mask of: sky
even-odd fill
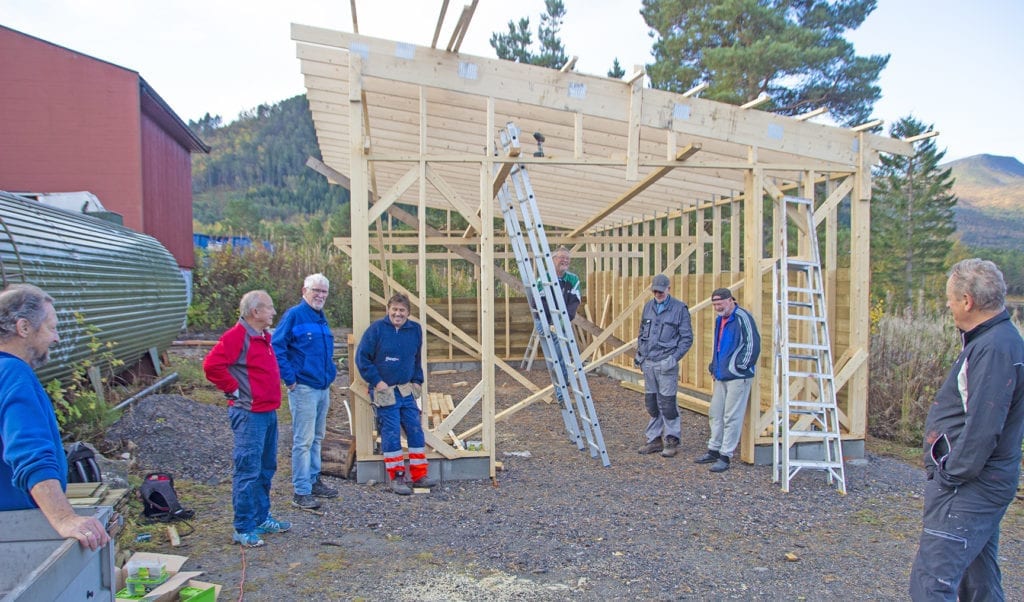
[[[0,24],[140,73],[185,122],[207,114],[220,115],[227,123],[262,103],[271,104],[305,92],[289,29],[291,22],[353,32],[351,2],[342,0],[181,0],[0,0]],[[846,33],[859,55],[892,54],[880,80],[883,96],[873,112],[888,125],[909,114],[940,131],[936,144],[952,160],[984,153],[1024,159],[1024,120],[1016,105],[1024,96],[1024,6],[1023,0],[879,0],[879,6],[859,29]],[[579,56],[576,71],[605,76],[616,57],[628,74],[634,65],[650,63],[652,39],[640,14],[641,0],[562,0],[567,12],[560,35],[568,54]],[[360,34],[429,46],[443,0],[355,0]],[[494,31],[507,31],[507,22],[529,16],[534,33],[544,6],[543,0],[480,0],[460,51],[480,56],[495,57],[488,40]],[[454,0],[450,4],[438,45],[444,47],[467,0]]]

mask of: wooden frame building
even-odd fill
[[[445,50],[302,25],[291,26],[323,159],[310,165],[352,192],[352,238],[336,241],[353,259],[353,329],[357,341],[389,291],[406,291],[414,302],[413,313],[441,349],[428,344],[427,361],[465,357],[482,363],[481,380],[453,406],[455,410],[426,434],[437,458],[486,460],[492,478],[495,470],[494,437],[497,421],[552,393],[531,383],[509,364],[522,348],[508,343],[514,320],[505,300],[516,297],[522,284],[511,272],[506,235],[496,227],[496,192],[515,162],[527,166],[552,248],[563,243],[585,260],[585,306],[575,320],[588,368],[637,375],[631,364],[639,316],[653,274],[666,273],[672,279],[672,293],[689,303],[696,343],[682,363],[680,404],[705,413],[711,386],[707,371],[713,313],[708,299],[713,288],[727,285],[758,321],[765,343],[741,445],[741,459],[754,461],[756,445],[771,443],[772,311],[770,273],[777,252],[772,243],[772,224],[778,225],[777,202],[784,194],[814,198],[828,291],[844,439],[862,442],[866,428],[869,328],[868,294],[871,169],[881,152],[912,155],[912,144],[867,132],[868,127],[848,129],[770,114],[748,106],[734,106],[644,87],[642,72],[622,81],[458,53],[458,32]],[[479,275],[475,334],[453,321],[448,301],[428,299],[426,288],[428,264],[470,263]],[[543,156],[534,156],[526,134],[521,156],[510,158],[496,148],[496,133],[511,121],[525,133],[541,132]],[[523,384],[526,396],[510,408],[495,408],[495,370],[506,371]],[[356,402],[357,461],[376,461],[370,441],[372,422],[365,402]],[[432,228],[426,221],[426,208],[444,209],[462,216],[469,228]],[[388,265],[395,259],[415,265],[417,286],[404,288],[389,277]],[[478,437],[483,449],[462,449],[456,442]],[[404,227],[380,226],[382,215]],[[361,398],[364,388],[353,382],[352,394]]]

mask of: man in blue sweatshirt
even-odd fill
[[[83,546],[94,550],[107,544],[110,539],[104,526],[94,517],[78,516],[67,499],[65,493],[68,469],[65,454],[52,404],[33,371],[48,361],[50,347],[58,342],[57,318],[51,297],[34,285],[17,284],[0,291],[0,511],[38,508],[61,537],[76,539]]]
[[[302,301],[285,313],[273,335],[272,343],[279,367],[281,377],[287,388],[293,430],[292,459],[293,505],[306,509],[316,509],[321,505],[315,498],[337,498],[338,491],[326,485],[320,478],[321,464],[321,447],[326,431],[326,421],[330,403],[330,385],[336,379],[337,369],[333,360],[334,338],[323,310],[329,291],[329,281],[322,273],[306,276],[302,290]]]
[[[699,464],[714,463],[710,468],[711,472],[723,472],[730,467],[730,460],[739,441],[750,391],[761,346],[759,332],[751,315],[737,304],[728,288],[719,288],[712,293],[712,306],[717,315],[714,326],[712,360],[708,368],[714,379],[712,396],[709,409],[710,438],[707,452],[694,461]]]

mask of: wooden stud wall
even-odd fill
[[[352,190],[352,238],[335,241],[353,257],[353,331],[357,340],[393,290],[407,291],[415,305],[413,314],[427,329],[426,362],[478,357],[484,367],[480,382],[456,402],[453,412],[426,435],[436,457],[489,457],[493,476],[495,422],[551,394],[551,387],[536,387],[514,370],[530,330],[504,233],[495,230],[494,174],[514,162],[528,167],[552,248],[564,243],[585,259],[585,303],[576,319],[581,347],[594,369],[607,361],[631,371],[631,350],[652,276],[668,272],[673,294],[686,301],[693,311],[695,346],[682,363],[683,405],[700,410],[712,386],[707,371],[713,319],[708,298],[715,287],[728,286],[758,321],[764,343],[759,374],[771,374],[771,265],[777,252],[763,233],[773,221],[773,200],[783,193],[816,197],[835,353],[847,437],[864,437],[867,389],[870,171],[880,152],[912,155],[910,143],[646,88],[638,84],[449,52],[309,26],[292,25],[323,161],[310,161],[327,178]],[[764,417],[771,398],[770,379],[758,377],[741,446],[741,459],[752,459],[754,445],[769,438]],[[497,412],[494,393],[495,369],[511,374],[524,386],[525,398]],[[507,121],[515,121],[524,131],[524,153],[512,159],[495,152],[495,133]],[[373,421],[364,402],[356,401],[355,414],[358,459],[373,459],[369,435]],[[461,265],[474,274],[479,297],[468,302],[454,298],[452,273]],[[427,270],[444,266],[448,295],[428,299]],[[390,276],[397,261],[415,263],[415,283],[406,289]],[[840,248],[838,216],[842,204],[848,205],[852,225],[849,248]],[[482,451],[456,449],[447,433],[463,429],[459,436],[481,436]],[[428,227],[424,218],[426,207],[445,210],[445,231]],[[533,131],[545,134],[545,157],[535,157],[525,148]],[[470,232],[452,231],[453,212],[471,224]],[[382,290],[371,290],[371,274],[383,282]]]

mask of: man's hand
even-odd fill
[[[107,544],[111,540],[105,528],[96,518],[77,515],[68,501],[57,479],[50,479],[36,484],[31,490],[31,495],[50,524],[59,535],[65,538],[76,538],[84,547],[95,550]]]

